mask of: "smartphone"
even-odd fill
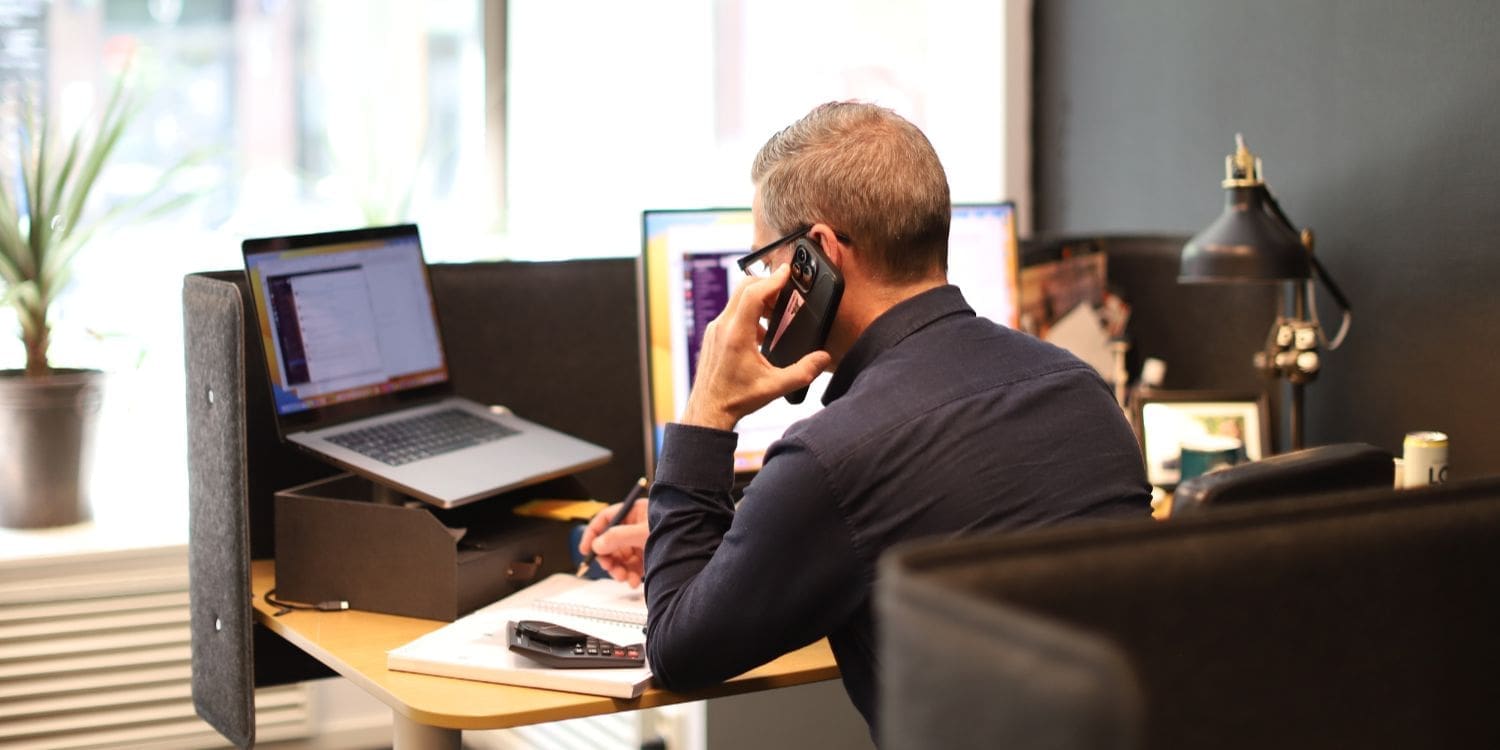
[[[760,349],[770,362],[779,367],[785,367],[824,347],[844,290],[844,279],[836,266],[830,262],[814,240],[804,237],[795,241],[789,280],[780,292],[767,325],[767,332]],[[787,402],[800,405],[808,393],[805,387],[786,395]]]

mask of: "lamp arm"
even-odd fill
[[[1352,309],[1347,298],[1318,259],[1314,253],[1309,255],[1312,265],[1321,280],[1345,313],[1351,313]]]
[[[1315,272],[1345,313],[1353,312],[1348,299],[1312,250],[1308,246],[1308,257]],[[1272,214],[1292,232],[1300,235],[1299,231],[1282,210],[1279,203],[1266,185],[1262,184],[1260,188],[1265,198],[1265,203],[1271,210]]]

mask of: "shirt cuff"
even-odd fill
[[[727,491],[732,488],[734,479],[734,451],[737,445],[737,433],[699,426],[669,423],[664,432],[661,455],[657,463],[655,481],[677,486],[706,490]]]

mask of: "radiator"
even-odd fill
[[[0,561],[0,750],[72,750],[115,748],[191,749],[228,747],[223,738],[196,716],[191,699],[187,547],[176,547]],[[256,691],[257,743],[309,737],[313,730],[307,687],[293,685]]]

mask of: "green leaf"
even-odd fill
[[[21,132],[24,148],[20,157],[21,177],[20,185],[21,193],[16,207],[18,214],[17,229],[21,237],[23,250],[19,259],[22,272],[29,278],[34,278],[38,275],[40,266],[45,254],[45,248],[39,248],[35,241],[34,224],[32,216],[34,210],[34,202],[31,195],[35,170],[33,151],[29,142],[31,134],[29,129],[23,125]],[[19,211],[23,205],[27,209],[24,214]]]
[[[16,309],[22,322],[22,337],[28,349],[28,368],[38,350],[45,365],[48,310],[70,281],[72,265],[82,247],[102,229],[131,214],[146,221],[178,209],[200,196],[192,194],[162,198],[163,189],[184,169],[205,159],[208,151],[193,154],[163,172],[150,187],[108,208],[98,219],[84,217],[92,191],[129,125],[145,107],[143,102],[132,95],[128,62],[96,120],[65,137],[48,130],[45,112],[36,113],[28,102],[21,102],[24,113],[19,122],[21,180],[0,183],[0,302]],[[60,153],[53,153],[53,140],[65,147]]]
[[[49,239],[51,233],[48,191],[43,188],[47,183],[48,128],[41,126],[32,128],[31,134],[35,141],[33,183],[28,187],[29,199],[31,241],[38,257],[38,267],[42,265],[45,250],[51,246]]]
[[[63,204],[65,193],[76,165],[84,131],[80,130],[70,139],[67,153],[62,166],[55,178],[48,204],[54,211]],[[65,224],[59,229],[64,237],[72,231],[74,227]]]
[[[220,150],[216,148],[203,148],[190,154],[160,174],[151,186],[132,198],[116,203],[102,216],[60,242],[60,249],[51,255],[47,269],[69,265],[76,254],[102,229],[115,225],[119,219],[136,211],[142,211],[131,218],[138,222],[147,222],[176,211],[200,198],[199,194],[189,193],[175,196],[160,204],[148,209],[143,207],[157,198],[162,191],[169,186],[173,178],[185,170],[203,162]]]
[[[13,211],[9,210],[8,206],[0,206],[0,278],[8,285],[15,285],[25,280],[18,264],[19,256],[15,254],[22,245],[13,220]]]
[[[115,148],[127,125],[139,113],[140,105],[128,99],[125,92],[127,77],[122,73],[100,120],[99,133],[86,152],[81,170],[64,204],[57,206],[69,233],[76,230],[94,184],[107,160]]]
[[[18,311],[34,313],[40,309],[41,296],[36,284],[30,281],[25,281],[10,287],[9,293],[13,298],[12,304]],[[20,319],[23,330],[29,330],[31,317],[23,314]],[[35,316],[40,318],[45,316]]]

